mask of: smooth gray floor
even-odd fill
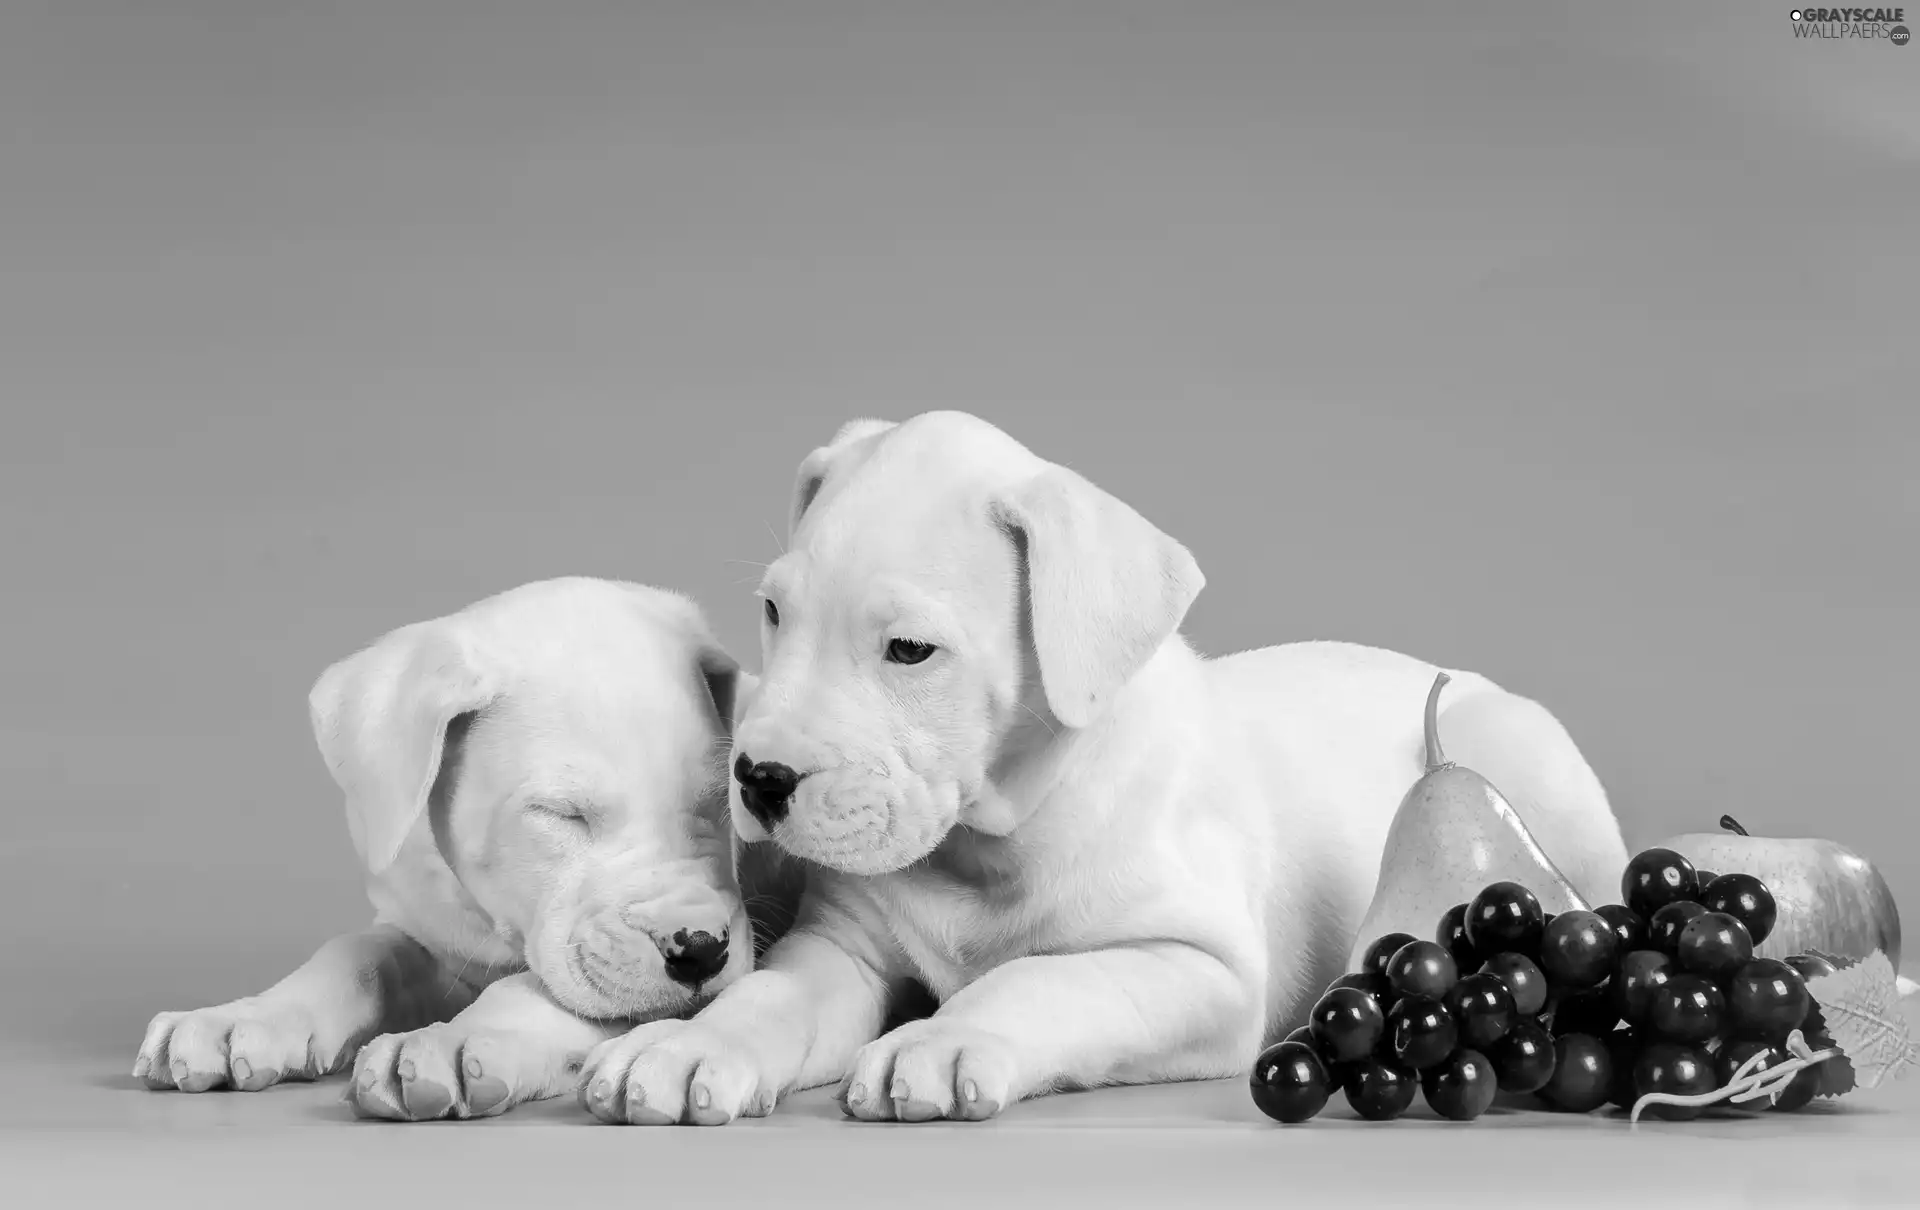
[[[768,1118],[719,1129],[603,1128],[565,1100],[522,1108],[494,1122],[411,1125],[354,1122],[338,1099],[338,1083],[246,1094],[149,1093],[118,1073],[128,1055],[116,1053],[11,1062],[0,1117],[0,1189],[25,1191],[25,1207],[105,1204],[347,1206],[473,1205],[812,1206],[1543,1206],[1685,1205],[1689,1207],[1903,1205],[1920,1203],[1920,1076],[1799,1113],[1638,1125],[1602,1113],[1578,1119],[1531,1110],[1499,1111],[1467,1125],[1438,1121],[1422,1106],[1395,1124],[1362,1123],[1338,1100],[1308,1126],[1280,1128],[1258,1115],[1240,1081],[1110,1090],[1031,1101],[984,1125],[870,1125],[847,1122],[822,1091],[800,1095]],[[1920,1026],[1920,1007],[1908,1001],[1909,1026]]]

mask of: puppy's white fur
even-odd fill
[[[859,421],[805,461],[797,484],[791,550],[767,570],[763,681],[743,710],[734,752],[805,774],[771,839],[815,866],[797,925],[751,973],[691,1020],[646,1024],[588,1057],[582,1099],[606,1121],[718,1123],[767,1111],[785,1091],[839,1080],[845,1110],[859,1119],[984,1119],[1019,1098],[1061,1088],[1238,1075],[1261,1045],[1299,1021],[1314,994],[1339,972],[1376,880],[1389,819],[1421,767],[1421,708],[1436,667],[1407,656],[1343,643],[1297,643],[1207,661],[1176,633],[1204,578],[1186,550],[1116,498],[969,415],[932,412],[898,426]],[[1458,670],[1443,699],[1448,752],[1500,785],[1584,894],[1602,894],[1626,857],[1599,781],[1545,708]],[[907,979],[922,981],[941,1002],[934,1015],[878,1036],[887,1002]],[[922,663],[888,659],[895,639],[937,646]],[[734,824],[749,837],[766,832],[735,789]]]
[[[724,787],[725,750],[740,673],[691,601],[658,588],[569,577],[521,586],[444,617],[403,627],[325,670],[309,695],[315,739],[340,789],[377,918],[371,930],[333,939],[305,965],[265,993],[197,1012],[159,1014],[147,1032],[135,1070],[154,1087],[247,1089],[334,1072],[358,1055],[351,1096],[360,1112],[382,1118],[466,1117],[500,1112],[516,1102],[568,1090],[589,1046],[636,1020],[686,1012],[751,968],[754,941],[734,875]],[[675,981],[666,964],[703,934],[727,941],[727,964],[703,986]]]

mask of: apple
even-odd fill
[[[1770,934],[1755,949],[1755,956],[1782,959],[1816,949],[1858,960],[1879,949],[1897,972],[1900,960],[1900,925],[1896,903],[1883,877],[1869,861],[1842,845],[1826,839],[1752,836],[1731,816],[1721,816],[1721,832],[1680,834],[1657,845],[1681,853],[1695,865],[1723,873],[1747,873],[1763,881],[1777,902],[1777,920]]]

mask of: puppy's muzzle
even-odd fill
[[[789,800],[803,777],[787,765],[768,761],[755,762],[742,752],[734,762],[733,773],[740,786],[742,803],[753,817],[769,830],[787,816]]]
[[[728,933],[724,929],[718,937],[705,931],[679,929],[668,938],[656,941],[664,959],[666,972],[676,982],[690,986],[702,984],[719,974],[728,961]]]

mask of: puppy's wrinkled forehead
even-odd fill
[[[808,500],[794,530],[792,548],[814,573],[830,567],[835,578],[900,575],[933,588],[965,583],[984,559],[996,564],[1008,556],[1004,537],[992,525],[992,503],[1003,492],[1045,467],[1042,461],[1004,432],[973,417],[955,413],[928,413],[835,451],[820,469],[818,483],[800,485]]]
[[[507,608],[474,621],[475,640],[486,648],[503,687],[494,711],[512,721],[527,757],[597,766],[608,778],[632,778],[668,770],[708,744],[712,711],[693,668],[692,640],[678,618],[649,616],[658,610],[650,603],[610,597],[605,601],[586,598],[564,613],[551,608],[531,618]]]

